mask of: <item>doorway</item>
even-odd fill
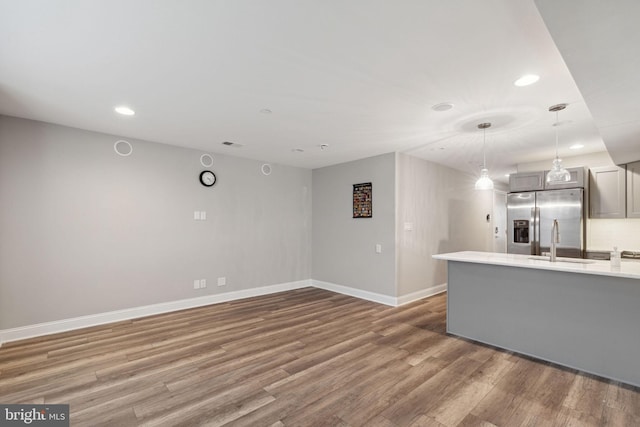
[[[493,197],[492,216],[493,220],[492,224],[493,244],[492,252],[506,253],[507,233],[507,195],[505,191],[493,190]]]

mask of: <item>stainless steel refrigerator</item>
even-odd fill
[[[550,251],[551,231],[554,219],[558,219],[560,236],[560,241],[557,245],[557,256],[580,258],[585,257],[586,243],[584,189],[580,188],[571,189],[551,190],[514,193],[509,193],[507,197],[507,210],[508,232],[507,253],[539,255]]]

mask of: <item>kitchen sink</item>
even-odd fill
[[[595,263],[595,260],[590,260],[577,258],[573,258],[557,257],[555,262],[562,262],[580,264],[591,264]],[[528,258],[534,260],[548,261],[551,262],[550,257],[544,256],[532,256]]]

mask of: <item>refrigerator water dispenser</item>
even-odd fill
[[[530,243],[529,236],[529,220],[513,220],[513,233],[514,243],[523,243],[527,244]]]

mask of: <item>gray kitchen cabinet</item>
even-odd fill
[[[625,187],[626,173],[626,168],[623,166],[605,166],[590,169],[590,201],[589,216],[592,218],[626,218],[626,205],[625,201],[626,195]]]
[[[544,187],[544,171],[538,172],[527,172],[511,174],[509,177],[509,191],[514,192],[533,191],[542,190]]]
[[[551,171],[544,171],[544,189],[547,190],[561,189],[578,188],[585,188],[585,182],[584,178],[585,174],[585,167],[577,167],[575,168],[569,168],[565,169],[570,173],[570,180],[567,182],[555,182],[547,183],[546,180],[547,174]]]
[[[627,164],[626,180],[627,192],[627,218],[640,218],[640,161]]]

